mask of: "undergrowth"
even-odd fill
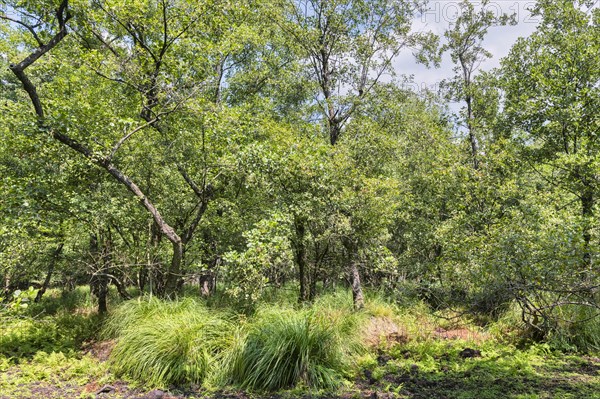
[[[315,308],[297,310],[272,307],[260,309],[248,327],[246,335],[234,349],[225,366],[231,382],[245,389],[264,391],[273,391],[300,385],[316,389],[333,390],[341,384],[343,374],[349,365],[348,356],[354,347],[350,343],[354,339],[356,323],[350,313],[328,312],[316,305]]]
[[[38,352],[62,352],[68,354],[75,354],[84,342],[95,336],[100,320],[95,316],[91,317],[63,313],[53,317],[39,318],[23,318],[4,320],[0,337],[0,355],[16,360],[32,358]]]
[[[220,363],[220,357],[231,344],[233,336],[234,326],[228,318],[222,314],[209,310],[203,305],[192,299],[185,299],[181,301],[163,301],[156,299],[125,302],[116,310],[108,321],[104,333],[106,337],[117,337],[117,343],[111,354],[110,365],[117,374],[125,375],[153,386],[166,387],[172,384],[197,384],[203,382],[213,371],[214,366]]]
[[[600,369],[585,360],[579,367],[575,357],[568,358],[565,352],[598,351],[599,322],[580,308],[563,309],[562,317],[586,322],[561,326],[550,334],[546,343],[517,346],[523,339],[519,308],[513,304],[499,318],[483,328],[457,311],[432,310],[422,301],[403,305],[381,294],[367,291],[365,309],[359,312],[353,310],[351,294],[343,289],[320,296],[312,304],[300,305],[289,295],[268,297],[256,304],[251,312],[232,311],[223,298],[215,308],[213,303],[187,297],[174,302],[147,297],[124,302],[112,307],[110,317],[102,319],[90,311],[89,293],[84,290],[62,295],[49,295],[45,302],[19,316],[4,320],[0,343],[0,371],[19,369],[3,385],[14,390],[19,381],[54,381],[65,371],[64,378],[83,384],[87,376],[100,381],[112,372],[149,388],[200,386],[210,389],[234,388],[257,392],[270,392],[292,389],[297,392],[333,391],[341,387],[351,390],[352,383],[366,374],[374,388],[402,396],[413,389],[423,389],[423,395],[438,392],[463,392],[451,384],[465,382],[464,397],[476,397],[478,383],[491,377],[510,385],[514,392],[527,388],[527,381],[537,381],[531,392],[560,392],[551,387],[544,391],[544,376],[573,370],[580,374]],[[82,344],[95,338],[115,340],[115,345],[108,363],[94,365],[89,355],[82,356]],[[473,332],[473,340],[449,340],[436,333],[451,330]],[[482,357],[463,359],[459,352],[467,347],[481,351]],[[594,383],[582,376],[581,392],[593,391]],[[501,390],[493,389],[488,396],[500,395]],[[61,361],[67,367],[53,372]],[[100,322],[104,327],[99,337],[97,333]],[[551,368],[544,366],[545,361],[553,362]],[[562,365],[561,360],[569,358],[569,364]]]
[[[339,386],[350,364],[350,354],[360,348],[357,331],[362,315],[353,313],[349,297],[332,295],[321,299],[309,307],[263,305],[249,318],[242,317],[235,321],[233,316],[208,308],[201,303],[189,298],[176,302],[149,298],[125,302],[115,310],[107,321],[103,334],[104,338],[115,338],[117,343],[111,354],[110,365],[115,372],[157,387],[167,387],[171,385],[202,384],[209,386],[229,384],[251,390],[270,391],[302,385],[310,388],[331,390]]]

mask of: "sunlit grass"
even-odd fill
[[[104,333],[117,338],[117,343],[110,356],[110,364],[115,372],[157,387],[164,387],[174,384],[198,384],[205,380],[220,363],[220,357],[226,348],[230,347],[233,336],[234,326],[223,314],[210,310],[190,298],[179,302],[148,299],[137,301],[129,301],[120,306],[111,317]]]
[[[243,388],[252,390],[271,391],[302,385],[310,388],[332,390],[341,384],[344,372],[348,366],[348,356],[353,347],[351,342],[356,336],[356,322],[348,312],[343,316],[338,313],[325,311],[323,307],[310,308],[297,310],[274,307],[261,308],[248,327],[245,335],[229,357],[226,366],[230,381]]]

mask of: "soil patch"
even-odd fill
[[[82,349],[84,354],[88,354],[101,361],[107,361],[116,343],[116,340],[110,340],[106,341],[92,342],[85,343]]]
[[[433,337],[437,339],[448,340],[465,340],[469,341],[480,342],[484,341],[488,338],[487,334],[484,334],[480,332],[471,330],[466,328],[460,328],[447,330],[440,327],[435,328],[433,333]]]
[[[405,344],[409,339],[406,330],[402,328],[391,319],[387,317],[371,317],[364,332],[364,341],[367,346],[372,347],[384,346],[388,347],[395,344]]]

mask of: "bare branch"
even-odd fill
[[[153,119],[142,125],[134,129],[121,138],[113,147],[109,156],[108,155],[108,160],[112,160],[112,159],[120,147],[134,134],[150,126],[155,123],[159,120],[158,116]]]

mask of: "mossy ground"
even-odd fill
[[[519,398],[600,398],[600,359],[588,356],[567,355],[550,351],[546,346],[534,346],[524,349],[491,341],[477,344],[469,341],[454,340],[450,342],[439,341],[417,342],[398,345],[388,351],[382,350],[370,365],[366,365],[356,384],[360,392],[373,392],[378,396],[421,399],[445,398],[478,399]],[[467,357],[475,353],[477,357]]]

